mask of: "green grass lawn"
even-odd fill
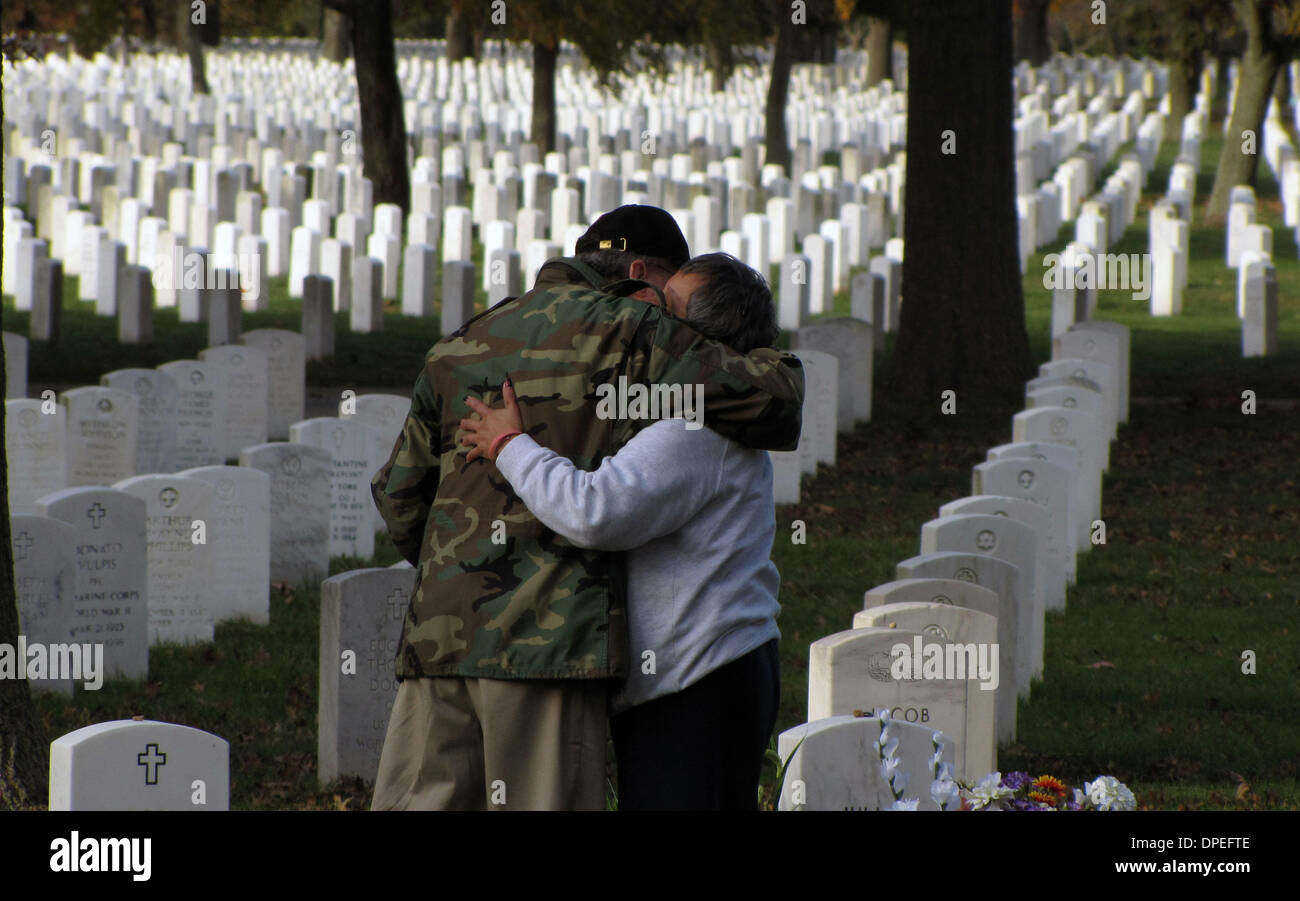
[[[1082,556],[1066,610],[1048,614],[1044,679],[1019,706],[1019,739],[1000,749],[1000,768],[1050,772],[1074,784],[1106,772],[1130,784],[1144,808],[1300,808],[1300,467],[1300,432],[1294,400],[1300,397],[1300,274],[1292,233],[1282,227],[1277,187],[1261,161],[1259,221],[1273,226],[1281,312],[1279,353],[1265,360],[1242,360],[1233,273],[1223,264],[1224,228],[1204,226],[1203,209],[1220,144],[1214,136],[1205,141],[1184,313],[1156,320],[1128,292],[1102,291],[1097,315],[1132,329],[1131,420],[1120,431],[1103,494],[1108,543]],[[984,459],[986,448],[1010,440],[1014,406],[920,424],[883,391],[876,392],[873,421],[839,440],[838,466],[805,480],[801,504],[778,507],[774,557],[782,573],[782,699],[778,730],[802,723],[806,706],[808,643],[849,626],[867,588],[892,579],[896,562],[918,553],[919,528],[943,503],[970,493],[970,467]],[[50,738],[95,721],[138,715],[205,728],[230,740],[233,807],[357,809],[367,804],[367,787],[351,779],[320,790],[315,779],[319,591],[278,589],[272,593],[270,626],[220,625],[212,646],[154,648],[149,682],[108,683],[100,692],[40,697],[37,704]],[[31,386],[94,383],[105,370],[192,356],[205,345],[205,326],[178,323],[173,312],[158,312],[154,347],[118,347],[113,322],[70,300],[60,348],[32,345]],[[340,316],[336,360],[308,368],[312,386],[409,386],[427,347],[437,336],[436,322],[390,317],[382,335],[352,336]],[[1050,296],[1042,284],[1042,256],[1066,243],[1064,229],[1058,246],[1037,252],[1024,279],[1027,324],[1036,361],[1049,359]],[[271,312],[244,316],[245,328],[299,326],[281,278],[271,283]],[[1163,193],[1176,146],[1166,141],[1141,208]],[[1142,212],[1114,253],[1146,252],[1146,219]],[[27,318],[6,301],[4,328],[25,333]],[[1261,398],[1257,415],[1242,415],[1241,394],[1249,388]],[[378,566],[397,560],[390,543],[379,541]],[[1256,652],[1257,675],[1242,674],[1244,650]],[[807,524],[806,544],[790,541],[795,520]],[[334,573],[373,562],[335,559]],[[876,363],[878,375],[890,364],[891,341]]]

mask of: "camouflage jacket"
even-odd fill
[[[388,461],[372,480],[372,493],[399,552],[418,569],[418,583],[403,625],[396,664],[398,678],[437,676],[568,679],[622,677],[628,666],[623,555],[576,548],[544,526],[529,512],[491,461],[467,462],[458,420],[472,415],[463,399],[470,394],[496,406],[505,377],[512,379],[526,433],[588,471],[625,444],[646,421],[598,416],[598,386],[618,384],[702,386],[704,424],[748,447],[792,450],[798,443],[804,382],[798,358],[767,347],[743,356],[701,335],[657,306],[625,296],[645,284],[631,281],[610,284],[576,260],[551,260],[541,269],[534,289],[478,315],[432,348],[414,387],[410,411]]]

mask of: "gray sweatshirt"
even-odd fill
[[[543,524],[579,547],[627,553],[631,675],[611,703],[613,713],[686,688],[714,670],[780,636],[777,628],[779,575],[770,555],[775,529],[771,463],[766,452],[750,450],[706,428],[689,429],[683,419],[652,423],[593,472],[585,471],[525,435],[513,438],[499,453],[496,465],[528,508]]]

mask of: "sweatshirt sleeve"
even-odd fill
[[[677,530],[703,507],[716,491],[727,442],[705,430],[687,430],[683,420],[665,420],[643,429],[614,455],[605,458],[595,472],[578,469],[569,460],[540,445],[527,435],[519,435],[507,443],[497,457],[496,465],[531,512],[543,524],[579,547],[608,551],[627,550]]]

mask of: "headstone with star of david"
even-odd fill
[[[49,809],[63,811],[160,811],[164,810],[221,811],[229,810],[229,744],[223,739],[210,733],[183,725],[139,719],[98,723],[61,736],[51,744]]]

